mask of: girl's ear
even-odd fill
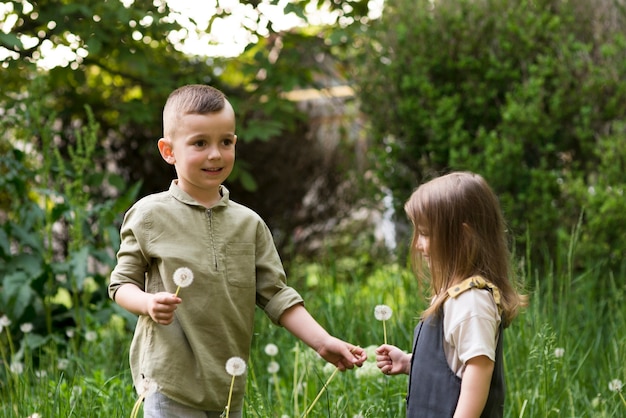
[[[158,139],[158,148],[160,153],[162,157],[168,164],[172,165],[176,162],[172,147],[171,140],[163,138]]]

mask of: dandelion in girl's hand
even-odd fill
[[[185,267],[181,267],[174,271],[173,279],[174,283],[178,286],[176,291],[175,296],[178,296],[180,289],[184,287],[188,287],[193,281],[194,277],[193,273],[189,268]]]
[[[385,305],[377,305],[374,310],[374,314],[376,319],[383,322],[384,342],[386,345],[387,343],[386,321],[390,319],[392,315],[392,310],[389,306]]]
[[[380,321],[385,321],[391,318],[392,314],[392,310],[389,306],[385,305],[377,305],[374,311],[376,319]]]
[[[232,376],[228,398],[228,402],[223,415],[227,418],[229,417],[230,406],[231,402],[233,389],[234,387],[235,377],[240,376],[244,374],[246,370],[246,365],[245,361],[241,358],[236,356],[228,359],[225,367],[228,374]]]

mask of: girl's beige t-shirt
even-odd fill
[[[448,364],[454,373],[461,378],[465,369],[466,362],[472,358],[483,355],[495,362],[495,354],[499,333],[499,327],[501,320],[497,305],[491,292],[486,289],[475,288],[466,291],[453,298],[448,298],[443,307],[444,315],[444,350]]]

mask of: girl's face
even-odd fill
[[[427,228],[422,225],[418,225],[416,229],[416,250],[420,252],[426,261],[430,269],[430,258],[429,247],[430,243],[429,232]]]

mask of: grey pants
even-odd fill
[[[156,392],[145,399],[143,408],[144,410],[144,418],[221,418],[222,411],[217,412],[213,411],[205,411],[199,410],[183,405],[168,398],[159,392]],[[242,411],[231,411],[228,418],[242,418]]]

